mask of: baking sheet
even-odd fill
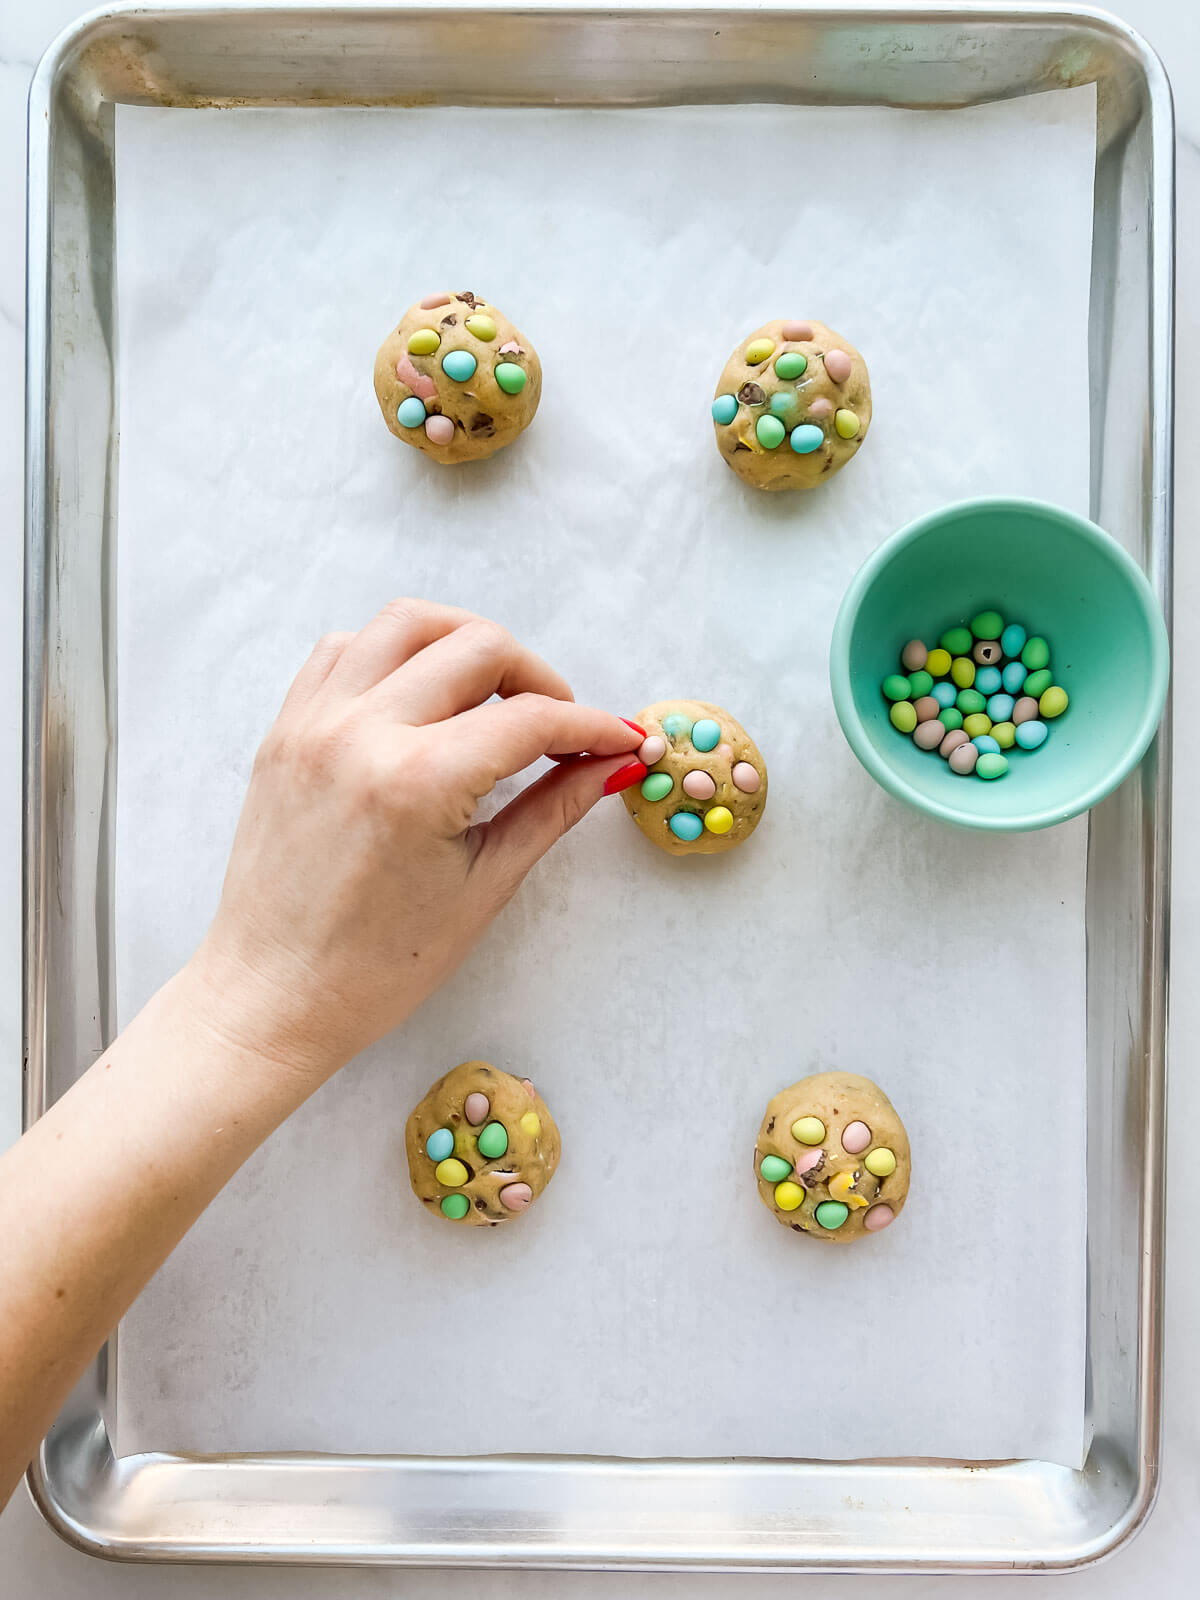
[[[673,692],[717,700],[743,719],[771,768],[771,806],[752,844],[723,859],[679,863],[645,844],[616,800],[604,804],[539,868],[456,977],[407,1027],[354,1062],[258,1154],[151,1284],[121,1328],[120,1448],[813,1456],[1041,1457],[1079,1466],[1083,1452],[1084,821],[1017,839],[949,831],[890,801],[859,769],[836,728],[825,677],[829,631],[843,588],[870,548],[909,518],[957,496],[1006,491],[1087,509],[1087,329],[1094,96],[1088,88],[954,114],[749,107],[616,112],[435,110],[212,113],[120,107],[117,119],[121,402],[117,974],[123,1019],[188,955],[211,914],[254,748],[316,634],[361,623],[393,593],[431,594],[497,616],[567,673],[580,697],[626,712]],[[538,346],[547,374],[541,412],[526,438],[490,463],[445,475],[385,433],[370,384],[375,346],[408,302],[431,289],[467,285],[502,307]],[[876,421],[854,464],[813,497],[754,495],[717,458],[706,407],[727,352],[752,326],[780,314],[820,316],[860,346],[872,369]],[[823,1249],[776,1226],[758,1204],[749,1159],[764,1101],[796,1076],[834,1064],[877,1076],[905,1118],[914,1146],[914,1192],[899,1226],[854,1250]],[[537,1080],[564,1130],[564,1163],[548,1195],[515,1229],[463,1233],[428,1219],[407,1191],[402,1121],[433,1075],[476,1054]]]

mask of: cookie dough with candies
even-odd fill
[[[428,295],[411,307],[381,345],[375,362],[374,387],[386,424],[393,434],[444,464],[484,459],[510,443],[531,423],[540,399],[542,375],[539,359],[530,342],[496,309],[466,290],[456,293],[440,291]]]
[[[643,834],[672,855],[707,855],[729,850],[749,837],[761,819],[767,794],[767,771],[760,751],[742,727],[726,710],[710,703],[688,700],[667,700],[652,704],[634,719],[647,735],[637,754],[649,770],[641,782],[622,793],[627,808]]]
[[[783,1226],[834,1243],[850,1242],[886,1229],[900,1213],[907,1198],[910,1175],[910,1145],[902,1122],[887,1096],[869,1077],[835,1070],[806,1077],[775,1096],[768,1105],[755,1145],[754,1166],[760,1199]]]
[[[435,1083],[407,1120],[405,1139],[412,1190],[430,1213],[459,1224],[495,1226],[518,1217],[538,1198],[553,1176],[561,1154],[560,1134],[545,1104],[529,1079],[519,1079],[481,1060],[464,1062]]]
[[[720,377],[711,409],[718,448],[731,469],[748,484],[765,490],[810,489],[826,482],[856,454],[870,426],[872,410],[869,378],[863,357],[849,342],[822,323],[811,320],[780,319],[765,324],[737,347]]]

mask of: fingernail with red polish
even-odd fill
[[[642,761],[635,761],[620,768],[605,781],[602,793],[607,796],[618,793],[639,782],[646,776],[648,769]]]
[[[643,739],[647,737],[646,730],[634,722],[629,718],[619,718],[629,727],[640,735]]]

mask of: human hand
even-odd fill
[[[391,603],[361,632],[322,638],[300,672],[258,754],[234,843],[218,914],[189,971],[205,1007],[239,1049],[295,1070],[305,1091],[407,1017],[450,973],[542,854],[601,798],[641,779],[646,769],[632,756],[643,734],[614,715],[575,704],[565,680],[496,624],[453,607],[405,599]],[[500,779],[516,774],[544,755],[568,757],[485,823],[474,821],[478,803]]]

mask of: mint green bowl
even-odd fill
[[[1033,500],[985,499],[952,505],[912,523],[883,543],[859,570],[842,601],[833,632],[829,673],[835,709],[844,734],[863,767],[892,795],[945,822],[982,829],[1023,832],[1057,824],[1097,804],[1131,772],[1148,748],[1163,711],[1170,669],[1167,631],[1151,586],[1131,556],[1098,526],[1061,508]],[[1049,738],[1038,751],[1006,750],[1010,770],[996,781],[956,776],[936,753],[926,753],[892,727],[881,689],[883,677],[900,669],[899,652],[915,636],[932,649],[942,633],[987,608],[1049,640],[1054,681],[1068,692],[1071,706],[1061,718],[1048,723]]]

